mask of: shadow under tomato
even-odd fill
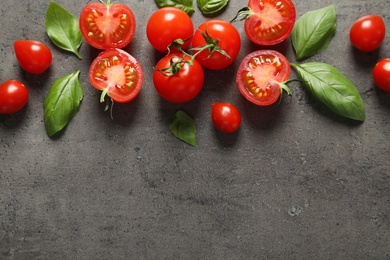
[[[353,59],[354,64],[356,64],[361,68],[367,69],[370,73],[371,72],[377,62],[379,61],[380,57],[380,47],[377,49],[371,52],[363,52],[352,46],[350,46],[350,51],[352,54],[350,55],[354,58]]]
[[[214,135],[216,138],[216,139],[221,147],[228,148],[234,147],[238,141],[240,133],[240,128],[236,131],[232,133],[224,133],[216,129],[212,123],[211,124],[214,129],[213,128]]]

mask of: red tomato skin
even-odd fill
[[[15,113],[19,111],[27,104],[28,98],[28,91],[24,84],[16,80],[8,80],[0,84],[0,114],[11,114]]]
[[[352,25],[350,29],[350,41],[353,46],[361,51],[366,52],[370,52],[375,50],[380,47],[385,37],[386,32],[386,28],[382,17],[375,15],[368,15],[360,18],[355,21]]]
[[[211,112],[212,121],[215,127],[220,131],[226,133],[232,133],[238,130],[241,124],[241,116],[240,112],[236,106],[230,103],[226,102],[218,102],[212,104],[212,114]]]
[[[38,41],[32,40],[16,40],[14,43],[14,49],[16,57],[21,67],[26,71],[32,74],[40,74],[46,71],[52,62],[52,54],[50,49],[43,43]]]
[[[277,44],[282,42],[289,37],[292,31],[295,24],[296,18],[296,9],[294,3],[290,0],[249,0],[248,5],[249,9],[254,13],[245,20],[244,27],[245,31],[249,39],[254,43],[258,45],[265,46],[269,46]],[[278,18],[271,17],[268,19],[261,19],[268,14],[267,10],[269,5],[273,8],[281,4],[283,8],[277,12]],[[279,23],[270,24],[271,27],[265,28],[261,29],[260,26],[264,20],[274,21],[279,20]],[[275,29],[275,33],[272,33],[271,28]],[[264,33],[261,35],[257,33]]]
[[[98,90],[106,90],[109,97],[114,101],[118,103],[127,103],[134,99],[139,93],[141,91],[144,80],[144,73],[141,64],[132,56],[124,50],[113,48],[101,52],[98,56],[92,63],[89,70],[89,79],[93,87]],[[114,57],[116,61],[120,61],[115,66],[115,64],[110,68],[117,66],[116,69],[112,69],[116,74],[119,70],[120,75],[109,73],[105,74],[107,69],[105,61],[110,61],[111,65]],[[127,84],[131,80],[131,87],[127,87],[123,84],[121,84],[124,80]],[[127,78],[126,79],[128,72],[131,78]],[[129,68],[125,69],[128,64]],[[96,73],[100,73],[99,77]],[[116,82],[121,80],[122,82]]]
[[[183,54],[177,54],[173,53],[168,55],[164,57],[156,64],[155,69],[153,75],[153,80],[155,88],[159,95],[164,99],[172,103],[184,103],[190,101],[196,97],[200,92],[203,86],[204,80],[204,72],[202,67],[198,61],[194,60],[192,65],[187,64],[189,63],[184,63],[183,67],[176,73],[170,76],[165,75],[157,70],[162,70],[170,67],[170,63],[171,59],[176,62]],[[188,60],[191,59],[187,56],[184,56],[184,60]]]
[[[240,92],[247,100],[256,105],[261,106],[268,106],[274,104],[280,97],[282,90],[279,84],[287,81],[291,73],[291,68],[288,59],[282,54],[274,50],[258,50],[249,54],[244,58],[239,67],[237,72],[236,81],[237,86]],[[258,85],[262,83],[262,87]],[[259,95],[261,91],[262,96]]]
[[[82,9],[79,20],[79,26],[83,37],[88,44],[93,47],[102,50],[106,50],[112,48],[122,48],[128,45],[133,38],[136,30],[136,20],[133,12],[126,4],[111,4],[109,7],[102,3],[89,3]],[[99,27],[99,31],[95,29]],[[114,29],[112,25],[116,26]]]
[[[182,49],[187,49],[190,45],[192,36],[194,32],[194,26],[192,21],[188,14],[182,10],[178,8],[174,7],[166,7],[159,9],[152,14],[149,19],[146,26],[146,32],[149,43],[157,50],[160,52],[166,53],[169,45],[173,42],[178,39],[185,41],[181,46]]]
[[[208,33],[211,38],[215,40],[218,39],[218,46],[227,53],[229,57],[226,56],[217,51],[213,52],[209,58],[210,52],[209,50],[204,50],[198,54],[197,54],[196,59],[200,62],[203,67],[213,70],[220,70],[225,68],[232,64],[236,59],[239,53],[241,46],[241,39],[239,34],[236,28],[230,23],[226,21],[217,19],[213,19],[205,22],[201,24],[195,32],[192,41],[192,48],[197,48],[203,46],[207,44],[202,34]],[[194,51],[195,55],[198,51]]]
[[[390,92],[390,58],[386,58],[381,60],[374,66],[372,74],[374,81],[377,86],[377,87],[386,92]]]

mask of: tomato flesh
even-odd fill
[[[40,74],[46,71],[49,66],[51,65],[52,61],[52,54],[49,48],[43,43],[38,41],[30,40],[16,40],[14,43],[15,54],[20,65],[24,70],[32,74]]]
[[[81,32],[85,40],[92,46],[98,49],[122,48],[129,44],[134,35],[136,26],[135,16],[129,7],[123,4],[114,4],[106,6],[105,4],[99,3],[91,3],[84,7],[80,15],[80,19],[79,23]]]
[[[251,53],[244,58],[238,70],[236,79],[237,85],[242,95],[251,102],[257,105],[266,106],[273,104],[279,99],[282,89],[280,84],[285,82],[289,78],[291,71],[290,65],[286,57],[277,51],[271,50],[259,50]]]
[[[16,80],[8,80],[0,84],[0,114],[12,114],[17,112],[23,108],[26,104],[28,100],[28,91],[24,84]]]
[[[252,13],[245,21],[245,31],[251,41],[256,44],[265,46],[274,45],[283,41],[291,34],[296,20],[296,12],[294,4],[289,0],[249,0],[248,6]]]
[[[120,49],[110,49],[102,52],[92,63],[89,72],[89,78],[92,85],[99,90],[103,90],[103,97],[106,92],[110,98],[115,102],[124,103],[128,102],[135,98],[141,90],[144,78],[142,67],[135,58],[128,53]]]

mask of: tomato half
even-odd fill
[[[372,73],[375,84],[382,90],[386,92],[390,92],[390,58],[386,58],[381,60],[375,65],[375,66]]]
[[[106,4],[102,3],[90,3],[84,7],[80,15],[79,24],[82,35],[86,42],[97,49],[122,48],[129,44],[133,37],[136,29],[136,22],[135,17],[131,9],[124,4],[111,4],[109,0]]]
[[[283,89],[280,83],[284,83],[290,77],[291,69],[289,62],[283,54],[273,50],[257,50],[247,55],[239,66],[236,78],[236,82],[239,90],[245,98],[254,104],[261,106],[267,106],[276,102],[279,98]]]
[[[212,110],[211,115],[214,126],[221,132],[230,133],[237,131],[241,124],[241,116],[240,112],[237,107],[230,103],[226,102],[219,102],[217,103],[213,103],[212,106]]]
[[[216,70],[223,69],[225,68],[234,62],[240,50],[241,44],[240,36],[236,28],[230,23],[226,21],[217,19],[213,19],[202,23],[195,32],[192,41],[192,47],[197,60],[206,68]],[[208,45],[210,45],[209,47],[199,52],[196,48],[201,48]],[[225,54],[221,53],[218,48],[224,52]]]
[[[198,61],[194,60],[192,66],[187,62],[191,59],[186,55],[173,53],[164,57],[156,64],[153,76],[154,87],[161,97],[170,102],[175,103],[182,103],[187,102],[195,98],[200,92],[203,86],[204,80],[204,72],[202,67]],[[170,67],[172,70],[172,63],[176,64],[174,67],[172,72],[164,71]]]
[[[175,7],[164,7],[154,12],[150,17],[146,26],[146,32],[148,40],[153,47],[157,50],[161,52],[167,52],[168,46],[172,44],[176,40],[180,39],[184,41],[184,42],[181,46],[182,49],[187,49],[191,42],[191,38],[194,32],[194,28],[193,23],[191,19],[187,13],[180,9]]]
[[[250,16],[245,21],[244,29],[247,35],[252,42],[256,44],[265,46],[274,45],[283,41],[288,38],[292,31],[296,20],[296,11],[295,6],[291,0],[249,0],[248,5],[251,12]]]
[[[382,17],[375,15],[367,15],[356,20],[353,24],[350,29],[350,40],[352,45],[358,49],[364,52],[369,52],[374,50],[378,48],[382,43],[385,37],[386,31],[385,25]]]
[[[47,68],[51,65],[52,61],[52,54],[49,48],[43,43],[38,41],[30,40],[16,40],[14,43],[14,49],[16,57],[21,67],[26,71],[32,74],[40,74],[47,70]]]
[[[144,78],[144,74],[141,65],[135,58],[125,51],[120,49],[109,49],[100,53],[96,59],[92,63],[89,70],[89,78],[92,85],[97,89],[103,91],[101,101],[103,102],[106,94],[114,101],[120,103],[125,103],[134,99],[141,90]]]
[[[0,84],[0,114],[10,114],[15,113],[22,109],[26,104],[28,100],[28,91],[24,84],[16,80],[8,80]]]

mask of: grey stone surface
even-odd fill
[[[145,84],[138,98],[129,104],[115,106],[113,121],[99,102],[99,93],[92,88],[87,77],[89,64],[99,52],[84,43],[81,48],[82,60],[60,50],[51,44],[45,32],[45,13],[49,0],[24,1],[0,0],[0,80],[19,79],[29,87],[30,99],[27,107],[16,115],[0,116],[0,259],[286,259],[390,259],[390,95],[376,90],[371,78],[371,69],[378,60],[390,56],[390,39],[388,34],[380,50],[370,53],[361,53],[351,48],[348,36],[349,28],[356,18],[370,13],[382,15],[390,29],[390,5],[387,0],[295,1],[298,15],[331,4],[335,4],[338,20],[337,34],[327,50],[308,60],[326,62],[335,66],[355,83],[365,102],[367,118],[362,124],[338,117],[312,99],[297,82],[292,84],[293,97],[285,96],[279,105],[265,108],[255,107],[241,97],[235,85],[235,72],[241,59],[249,52],[258,48],[249,42],[244,33],[242,21],[235,24],[242,37],[242,48],[238,60],[224,72],[206,71],[206,80],[203,91],[196,100],[182,105],[174,105],[161,100],[154,89],[151,76],[154,65],[161,56],[151,48],[145,34],[145,24],[150,14],[157,9],[152,0],[124,0],[135,12],[138,24],[135,38],[125,49],[140,61],[145,71]],[[80,110],[63,133],[55,138],[49,138],[44,130],[42,104],[44,97],[54,80],[77,69],[81,70],[80,79],[86,93]],[[50,70],[39,76],[27,74],[19,67],[13,52],[13,42],[18,39],[35,39],[47,43],[53,51],[54,60]],[[228,101],[236,104],[242,112],[243,122],[238,134],[225,135],[215,131],[210,119],[211,102]],[[193,117],[198,127],[198,147],[191,147],[173,137],[169,130],[169,123],[177,109],[183,109]],[[216,17],[230,20],[247,1],[231,0],[228,8]],[[57,2],[77,16],[87,1],[66,0]],[[274,47],[295,62],[291,45],[289,41]],[[207,18],[197,10],[193,16],[195,27]]]

